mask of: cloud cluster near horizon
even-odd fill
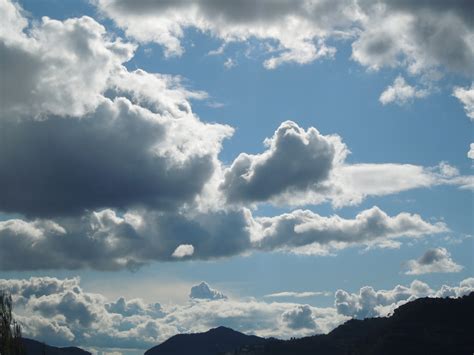
[[[12,293],[17,317],[22,324],[25,335],[55,345],[68,345],[75,344],[90,348],[147,349],[177,333],[206,331],[211,328],[223,325],[241,331],[262,336],[276,336],[282,338],[328,332],[350,318],[361,318],[387,315],[402,304],[420,297],[460,297],[474,291],[474,279],[470,278],[461,281],[458,287],[444,285],[438,290],[433,290],[425,283],[415,280],[408,287],[399,285],[390,290],[375,290],[371,287],[362,287],[358,293],[350,293],[341,289],[336,291],[334,307],[321,308],[299,303],[281,302],[266,302],[252,298],[248,299],[228,298],[220,291],[211,288],[207,283],[203,282],[195,286],[191,290],[189,302],[184,305],[161,305],[157,303],[147,303],[140,299],[127,299],[120,297],[114,301],[110,301],[100,294],[88,292],[82,289],[79,278],[61,279],[45,277],[33,277],[29,279],[0,279],[0,290],[7,290]]]
[[[181,78],[141,70],[129,71],[124,64],[133,57],[136,46],[108,33],[102,25],[90,17],[56,20],[45,17],[37,22],[28,22],[18,4],[1,0],[0,53],[6,64],[2,66],[0,129],[4,134],[0,144],[0,184],[3,188],[0,211],[17,217],[0,221],[0,267],[4,270],[75,269],[119,270],[124,268],[133,269],[151,261],[197,259],[204,260],[261,251],[287,251],[306,254],[326,254],[351,246],[399,246],[404,237],[415,238],[449,231],[443,222],[429,222],[416,214],[404,212],[391,216],[375,206],[362,211],[352,218],[320,215],[302,207],[328,202],[337,207],[360,204],[367,196],[382,196],[416,188],[426,188],[444,184],[467,188],[474,187],[473,176],[461,176],[456,168],[442,161],[436,168],[407,164],[351,164],[346,161],[349,149],[338,134],[322,134],[315,127],[303,128],[293,121],[283,122],[265,142],[265,150],[258,154],[241,153],[228,167],[219,160],[223,140],[232,137],[234,127],[202,121],[192,110],[191,100],[206,100],[206,93],[185,88]],[[277,216],[255,217],[251,210],[267,203],[299,208]]]

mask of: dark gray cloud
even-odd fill
[[[282,123],[273,136],[265,141],[268,150],[259,155],[240,154],[225,172],[224,181],[220,187],[229,202],[250,202],[265,201],[285,192],[307,190],[311,188],[317,189],[318,185],[328,179],[330,172],[345,147],[337,136],[323,136],[316,129],[311,127],[306,131],[290,120]]]
[[[108,207],[123,208],[140,205],[158,209],[171,209],[193,199],[201,190],[214,171],[214,157],[210,154],[191,156],[181,163],[177,163],[170,154],[158,154],[155,149],[166,144],[166,135],[172,134],[166,122],[122,99],[113,102],[105,101],[95,112],[79,119],[66,119],[58,117],[51,117],[45,120],[24,120],[16,121],[0,120],[0,129],[2,137],[0,141],[0,184],[3,188],[0,209],[5,212],[20,213],[30,216],[52,216],[81,213],[86,210]]]
[[[206,93],[189,91],[182,86],[180,78],[137,70],[130,72],[122,65],[133,56],[135,46],[118,39],[112,39],[103,26],[90,17],[84,17],[59,21],[44,17],[27,31],[28,23],[18,6],[4,0],[1,15],[5,26],[0,33],[1,74],[0,141],[0,176],[1,192],[0,211],[34,217],[69,215],[79,215],[86,211],[109,207],[119,209],[138,206],[161,210],[171,210],[193,200],[218,167],[217,156],[221,149],[221,140],[233,133],[229,126],[202,123],[192,112],[189,99],[206,97]]]
[[[12,220],[0,222],[0,270],[67,269],[91,268],[100,270],[135,269],[148,262],[178,260],[171,255],[180,244],[194,244],[193,259],[209,259],[232,256],[250,250],[249,216],[241,212],[220,212],[194,215],[194,217],[177,214],[162,214],[154,212],[148,212],[143,215],[127,212],[122,218],[110,209],[84,215],[80,218],[67,218],[58,220],[58,223],[51,221],[34,221]]]

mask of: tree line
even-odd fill
[[[11,294],[0,290],[0,355],[24,355],[25,353],[22,344],[22,333],[20,324],[14,319],[12,311],[13,305]]]

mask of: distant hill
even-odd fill
[[[255,336],[249,336],[225,327],[219,327],[210,330],[204,333],[186,334],[182,334],[174,336],[161,344],[152,348],[145,352],[145,355],[215,355],[224,353],[236,349],[240,348],[245,345],[255,345],[264,343],[265,339]]]
[[[75,347],[63,347],[63,348],[51,346],[45,344],[35,340],[24,338],[23,337],[22,341],[26,354],[27,355],[91,355],[91,353],[79,348]]]
[[[421,355],[425,354],[434,355],[470,355],[474,354],[474,292],[469,295],[458,299],[422,298],[403,305],[397,309],[391,317],[385,318],[374,318],[362,320],[351,320],[338,327],[326,335],[319,335],[288,341],[275,340],[266,342],[263,346],[248,346],[236,351],[228,352],[227,355],[289,355],[311,355],[377,355],[381,354],[388,355]]]

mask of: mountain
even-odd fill
[[[161,344],[146,351],[144,355],[215,355],[224,353],[236,349],[240,348],[245,345],[255,345],[264,343],[265,339],[255,336],[249,336],[225,327],[219,327],[210,330],[204,333],[186,334],[180,334],[172,337]]]
[[[289,341],[273,340],[259,346],[247,346],[235,351],[227,352],[226,355],[289,355],[305,355],[309,354],[320,355],[374,355],[378,354],[391,355],[420,355],[424,354],[437,355],[445,354],[462,355],[472,355],[474,351],[474,292],[469,295],[458,299],[422,298],[408,303],[396,309],[391,317],[360,320],[351,320],[338,327],[326,335],[318,335]]]
[[[63,347],[63,348],[51,346],[45,344],[31,339],[23,338],[22,341],[25,351],[25,355],[91,355],[91,353],[79,348],[75,347]]]

